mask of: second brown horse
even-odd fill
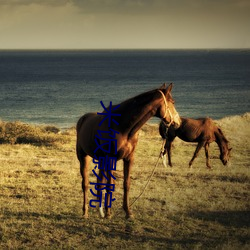
[[[159,132],[162,138],[166,140],[163,153],[161,155],[165,157],[166,151],[168,156],[168,163],[172,168],[171,154],[171,150],[172,144],[176,136],[184,141],[189,142],[194,142],[198,143],[196,149],[192,158],[189,164],[190,168],[192,165],[194,160],[203,146],[205,148],[206,162],[207,168],[211,168],[209,157],[209,144],[215,141],[218,145],[220,150],[220,159],[225,166],[228,162],[229,158],[231,149],[228,145],[229,143],[222,131],[218,126],[216,126],[211,118],[203,118],[197,119],[185,118],[181,117],[181,124],[178,129],[172,126],[168,128],[161,121],[159,128]],[[163,162],[166,166],[166,159],[164,158]]]

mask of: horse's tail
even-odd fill
[[[167,139],[167,130],[165,125],[163,121],[161,121],[159,125],[159,132],[162,138],[163,139]]]

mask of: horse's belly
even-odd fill
[[[195,138],[186,136],[179,136],[178,134],[178,137],[182,140],[186,142],[197,142],[196,138],[197,140],[196,136]]]

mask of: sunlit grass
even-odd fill
[[[0,144],[0,249],[130,249],[248,249],[250,241],[250,205],[249,198],[250,182],[249,163],[250,147],[248,143],[249,131],[249,114],[242,117],[225,118],[219,122],[233,149],[233,153],[230,167],[224,167],[219,159],[219,152],[215,143],[211,148],[211,162],[213,170],[206,169],[204,152],[202,150],[194,163],[192,169],[187,168],[195,147],[179,140],[174,141],[173,156],[173,168],[164,168],[161,161],[144,194],[132,207],[135,217],[134,221],[127,221],[122,206],[123,185],[122,181],[122,161],[118,165],[115,196],[116,200],[112,205],[112,220],[100,219],[97,210],[91,208],[89,212],[90,218],[85,221],[82,217],[82,202],[81,179],[79,171],[79,166],[75,153],[75,134],[74,129],[63,133],[43,130],[37,134],[47,133],[54,138],[53,143],[49,142],[38,143],[33,140],[20,143],[11,141]],[[132,174],[130,201],[135,199],[144,187],[158,158],[161,146],[161,140],[158,134],[158,127],[153,125],[145,125],[141,131]],[[237,133],[237,126],[241,128]],[[31,127],[37,131],[38,127]],[[27,131],[32,131],[27,127]]]

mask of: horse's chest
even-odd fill
[[[124,139],[120,145],[119,150],[118,148],[118,152],[119,158],[123,159],[125,158],[129,158],[134,151],[138,141],[137,135],[136,137],[134,137],[130,139]]]

